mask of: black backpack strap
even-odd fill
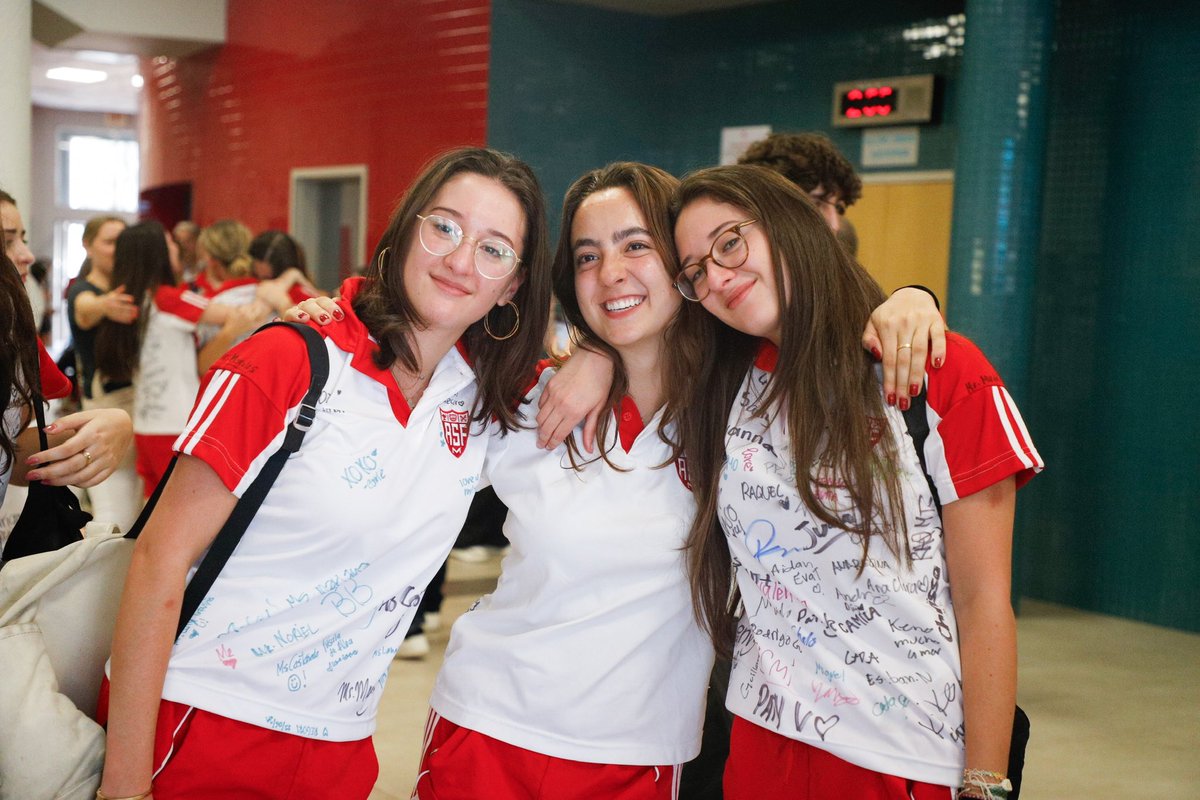
[[[316,407],[328,377],[329,369],[328,353],[322,336],[311,327],[295,323],[273,322],[258,330],[277,325],[289,327],[305,339],[310,367],[310,384],[302,399],[297,417],[287,428],[282,446],[272,455],[237,503],[229,518],[218,533],[185,590],[176,637],[183,631],[232,554],[290,455],[297,451],[315,418]],[[176,454],[126,538],[137,538],[152,513],[178,459]]]
[[[309,387],[301,402],[298,415],[288,427],[281,447],[270,458],[244,493],[210,547],[185,590],[176,635],[176,639],[181,634],[236,548],[290,455],[298,450],[315,417],[316,406],[327,380],[329,369],[328,356],[323,337],[314,329],[306,325],[279,322],[269,324],[258,330],[277,325],[287,326],[303,336],[307,347],[311,374]]]
[[[912,440],[923,472],[940,518],[942,506],[937,488],[928,470],[924,446],[930,432],[926,411],[926,402],[925,391],[911,398],[910,407],[902,412],[908,432]]]

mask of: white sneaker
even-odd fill
[[[439,612],[426,612],[422,626],[423,632],[433,632],[440,629],[442,624],[441,616]]]
[[[419,660],[424,658],[430,651],[430,646],[428,640],[424,634],[416,634],[405,639],[398,648],[395,657],[400,659],[411,660]]]
[[[471,563],[481,563],[489,560],[493,554],[493,549],[483,545],[477,545],[464,548],[456,548],[451,550],[450,557],[462,562]]]

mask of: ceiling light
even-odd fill
[[[135,74],[130,78],[131,84],[134,88],[139,89],[144,86],[144,79],[142,75],[138,74]]]
[[[70,67],[54,67],[45,72],[48,79],[87,84],[97,83],[106,80],[108,76],[104,71]]]

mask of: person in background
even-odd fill
[[[38,338],[23,280],[34,259],[25,241],[26,233],[13,197],[0,189],[0,221],[3,227],[3,251],[0,255],[0,396],[7,398],[0,428],[0,505],[10,486],[40,480],[49,485],[93,486],[105,480],[123,459],[133,437],[128,415],[119,409],[93,409],[61,417],[45,427],[50,448],[40,453],[37,427],[29,424],[34,417],[33,403],[69,394],[70,383],[56,367]],[[35,385],[30,378],[36,371],[41,381]]]
[[[219,306],[243,307],[239,313],[227,315],[221,325],[205,322],[197,326],[200,372],[206,372],[216,360],[233,346],[249,337],[252,332],[268,321],[272,310],[281,312],[293,305],[288,292],[301,277],[297,269],[286,270],[282,277],[263,282],[254,276],[249,248],[251,240],[250,230],[238,220],[226,219],[217,221],[202,230],[197,240],[198,259],[203,271],[194,282],[195,291]],[[260,314],[262,307],[254,304],[256,300],[266,304],[268,312]]]
[[[731,569],[740,593],[727,704],[735,716],[724,780],[724,798],[909,800],[952,797],[1007,797],[1006,773],[1016,691],[1016,639],[1009,592],[1015,490],[1043,467],[1020,416],[993,367],[972,343],[952,333],[946,336],[947,365],[924,375],[928,436],[919,454],[902,411],[884,393],[879,366],[862,355],[859,327],[885,295],[836,240],[816,202],[778,174],[751,166],[730,166],[698,171],[683,180],[673,203],[679,292],[714,315],[711,328],[694,344],[709,357],[679,425],[699,510],[688,544],[694,599],[718,649],[729,651]]]
[[[105,382],[95,380],[95,328],[105,319],[120,324],[131,324],[137,319],[138,309],[133,297],[124,291],[124,287],[112,283],[112,269],[116,238],[125,227],[125,221],[113,216],[98,216],[87,221],[82,238],[90,268],[86,277],[80,277],[71,284],[67,296],[67,313],[76,355],[77,373],[84,409],[118,408],[132,416],[133,394],[131,385],[126,382]],[[99,522],[112,522],[127,531],[135,520],[141,505],[143,495],[136,469],[134,448],[130,448],[125,459],[107,480],[87,491],[94,519]]]
[[[289,297],[293,303],[298,304],[309,298],[325,294],[316,288],[309,273],[303,248],[295,239],[286,233],[278,230],[266,230],[255,237],[250,243],[248,251],[252,261],[253,275],[261,281],[271,280],[285,276],[292,270],[296,270],[295,282],[289,290]]]
[[[177,283],[189,283],[197,278],[200,273],[197,251],[197,239],[200,227],[190,220],[184,220],[176,223],[171,232],[172,237],[179,251],[177,271]]]
[[[862,195],[862,183],[849,160],[842,154],[828,137],[820,133],[806,132],[802,133],[776,133],[752,144],[738,160],[739,164],[762,166],[777,172],[803,190],[814,201],[831,230],[838,233],[847,208],[855,203]]]
[[[134,384],[134,429],[137,447],[137,472],[142,477],[145,494],[148,498],[165,472],[172,455],[171,444],[183,430],[200,386],[194,332],[200,323],[223,324],[231,315],[244,314],[253,318],[264,318],[270,310],[258,300],[247,306],[217,305],[175,281],[175,245],[158,222],[148,221],[124,229],[116,241],[113,278],[140,302],[141,312],[135,325],[103,321],[96,331],[96,369],[102,380]]]

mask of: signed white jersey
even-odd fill
[[[468,416],[476,394],[475,374],[461,353],[453,348],[439,363],[421,400],[410,410],[387,370],[378,370],[371,358],[377,347],[344,298],[347,320],[323,327],[331,370],[312,425],[298,453],[289,459],[239,545],[172,651],[162,697],[253,724],[311,738],[352,741],[370,735],[392,658],[407,629],[426,584],[445,559],[464,520],[482,467],[486,443],[469,438]],[[292,331],[274,327],[228,352],[208,375],[176,450],[203,459],[239,497],[278,447],[309,382],[309,365],[304,341]]]
[[[795,469],[784,415],[758,407],[778,353],[767,344],[747,376],[729,419],[726,465],[720,483],[718,512],[732,555],[745,609],[738,623],[727,706],[738,716],[787,737],[809,743],[854,764],[883,773],[941,785],[957,785],[963,766],[963,705],[957,631],[947,571],[941,520],[902,415],[891,407],[878,434],[893,437],[899,457],[912,565],[902,567],[879,537],[872,537],[865,567],[861,544],[844,529],[824,523],[810,513],[795,488]],[[928,372],[926,461],[943,503],[949,503],[1016,474],[1018,486],[1043,467],[1019,414],[993,367],[970,341],[950,333],[946,367]],[[831,484],[818,490],[847,514],[855,513],[845,488]]]

